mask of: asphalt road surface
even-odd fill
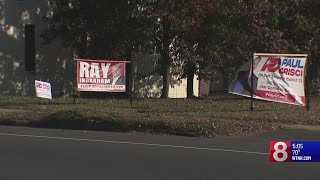
[[[292,141],[305,140],[320,141],[320,131],[286,130],[249,137],[216,138],[212,139],[169,136],[162,136],[142,135],[102,132],[81,131],[45,129],[0,126],[0,180],[129,180],[209,180],[218,179],[246,180],[295,179],[299,180],[312,179],[320,179],[320,163],[269,163],[269,140],[285,140]]]

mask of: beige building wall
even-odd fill
[[[135,74],[134,81],[134,94],[136,98],[157,98],[161,96],[162,84],[162,77],[154,73],[155,68],[155,64],[160,55],[155,54],[153,55],[140,54],[136,54],[133,56],[134,74]],[[173,76],[170,81],[169,91],[168,98],[187,98],[187,79],[180,79],[179,76]],[[195,96],[199,96],[199,81],[197,75],[194,78],[194,92]]]
[[[155,54],[151,55],[148,55],[140,53],[141,54],[135,54],[132,59],[134,75],[134,80],[133,84],[134,88],[134,97],[139,98],[157,98],[161,96],[162,82],[162,77],[154,73],[155,68],[155,64],[160,55]]]
[[[180,83],[174,84],[169,87],[169,97],[172,98],[186,98],[187,96],[187,79],[185,78],[180,80]],[[199,83],[198,76],[195,75],[193,82],[194,86],[193,85],[194,94],[197,98],[199,95]],[[173,78],[175,78],[174,76]]]

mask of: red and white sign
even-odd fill
[[[305,80],[307,59],[307,55],[286,55],[258,54],[258,53],[254,55],[253,65],[252,66],[251,61],[248,62],[243,66],[238,71],[236,79],[231,83],[229,90],[230,93],[249,97],[251,96],[251,90],[253,93],[253,98],[284,103],[304,106],[306,105],[305,90]],[[253,74],[251,70],[253,66],[253,72]]]
[[[115,92],[126,92],[126,64],[129,61],[121,61],[99,60],[79,59],[75,59],[77,64],[77,87],[78,91],[92,91]]]

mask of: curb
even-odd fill
[[[298,129],[312,131],[320,131],[320,125],[301,125],[297,124],[299,125],[287,124],[274,124],[277,125],[284,129]]]

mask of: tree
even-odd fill
[[[63,40],[65,46],[69,47],[73,47],[77,55],[81,57],[88,57],[97,59],[114,58],[126,58],[130,53],[126,51],[131,50],[131,46],[134,29],[130,26],[134,25],[131,18],[130,10],[131,10],[127,0],[110,1],[92,0],[93,1],[80,0],[76,1],[72,0],[59,0],[55,1],[49,1],[52,7],[52,15],[46,17],[45,19],[49,25],[47,30],[42,35],[46,42],[50,42],[54,39],[61,37]]]
[[[216,11],[216,2],[211,0],[185,0],[181,6],[176,9],[175,18],[173,19],[173,23],[175,27],[176,32],[171,44],[171,56],[173,59],[172,67],[175,68],[182,69],[182,72],[177,73],[183,78],[187,78],[187,98],[191,98],[194,97],[193,85],[194,75],[199,72],[199,64],[201,64],[204,59],[198,47],[200,43],[203,43],[203,34],[199,33],[201,23],[204,17],[207,13]]]
[[[303,0],[286,2],[282,1],[272,0],[267,1],[251,0],[237,1],[228,0],[224,1],[194,1],[189,3],[186,7],[190,13],[189,18],[191,22],[184,32],[184,36],[177,38],[180,43],[176,43],[175,49],[180,62],[184,62],[185,66],[184,70],[184,74],[188,79],[188,97],[193,97],[192,86],[194,72],[200,73],[200,76],[206,79],[210,79],[210,73],[199,71],[196,65],[211,65],[225,74],[230,78],[241,64],[251,59],[254,52],[300,53],[308,53],[315,64],[315,56],[319,56],[317,51],[319,42],[319,19],[319,15],[313,6],[314,2],[310,0]]]
[[[156,47],[156,51],[161,55],[157,63],[157,71],[163,78],[162,83],[163,85],[161,98],[168,98],[168,93],[171,75],[170,70],[173,64],[173,57],[172,55],[175,44],[174,43],[175,39],[185,33],[187,27],[188,29],[188,17],[186,16],[187,10],[187,6],[190,0],[175,1],[173,0],[156,0],[154,1],[140,1],[141,12],[142,16],[152,19],[149,24],[149,28],[148,29],[154,32],[151,37],[150,41],[152,41],[154,46]]]
[[[130,59],[132,52],[140,50],[151,50],[159,53],[160,57],[157,63],[157,71],[163,78],[162,98],[167,98],[171,74],[170,69],[175,66],[183,70],[179,73],[188,80],[187,91],[188,97],[193,97],[193,82],[194,74],[198,73],[202,79],[210,79],[210,73],[199,71],[199,67],[210,65],[224,73],[230,79],[240,65],[252,58],[253,52],[304,53],[310,54],[313,65],[317,63],[320,31],[319,5],[315,6],[315,0],[303,0],[289,1],[269,0],[265,1],[255,0],[242,0],[238,1],[228,0],[184,0],[180,1],[168,0],[126,0],[112,1],[94,0],[90,1],[84,0],[50,0],[53,8],[53,15],[46,18],[49,24],[48,30],[42,35],[48,41],[61,36],[66,46],[73,46],[78,56],[96,58],[121,58]]]

